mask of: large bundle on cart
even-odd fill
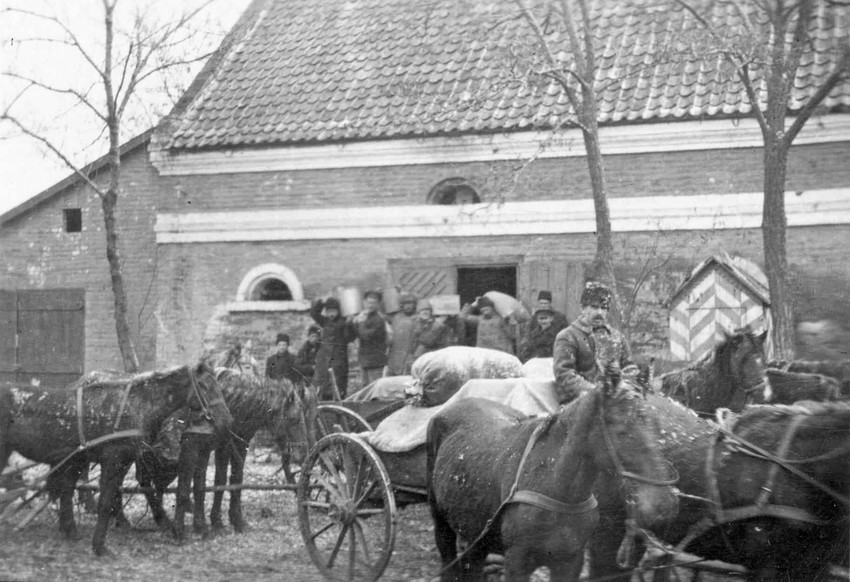
[[[509,378],[522,376],[522,365],[518,358],[508,353],[490,349],[462,346],[452,346],[422,355],[414,362],[411,372],[413,377],[412,386],[413,390],[421,394],[421,403],[425,406],[434,406],[445,402],[469,380],[479,378]]]

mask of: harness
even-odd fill
[[[790,448],[793,438],[806,415],[800,414],[793,418],[780,443],[776,453],[772,453],[733,433],[734,428],[718,425],[714,445],[708,449],[705,465],[705,471],[708,478],[707,486],[709,499],[683,494],[681,496],[708,502],[714,507],[714,512],[691,526],[683,539],[674,547],[659,540],[651,533],[636,526],[633,521],[627,520],[627,538],[638,533],[650,544],[668,554],[686,554],[685,548],[696,539],[715,527],[742,520],[758,517],[770,517],[806,523],[817,526],[829,525],[835,522],[819,519],[806,510],[796,507],[771,503],[775,481],[781,468],[824,492],[850,508],[850,498],[811,477],[793,466],[834,457],[845,452],[846,447],[807,459],[793,460],[784,458]],[[723,507],[717,478],[716,462],[717,450],[724,446],[736,452],[771,462],[765,480],[753,504],[727,509]]]
[[[440,575],[457,563],[476,545],[488,534],[493,524],[504,508],[509,504],[518,503],[524,504],[564,515],[580,515],[595,510],[598,506],[597,498],[592,492],[586,500],[576,503],[566,503],[552,498],[544,494],[530,490],[518,490],[518,483],[529,455],[540,436],[551,423],[547,422],[542,422],[536,426],[527,443],[521,458],[514,480],[507,496],[501,503],[493,515],[486,523],[481,533],[468,545],[466,549],[440,571]],[[678,473],[674,478],[663,480],[650,478],[625,470],[623,465],[617,453],[608,429],[600,411],[599,418],[607,449],[618,475],[625,478],[648,484],[662,486],[670,486],[678,482]]]

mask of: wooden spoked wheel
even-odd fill
[[[396,532],[396,506],[389,477],[381,460],[368,444],[359,437],[349,434],[331,434],[321,439],[311,451],[303,465],[297,489],[299,519],[302,536],[312,561],[325,578],[336,581],[375,581],[382,575],[392,554]]]
[[[372,431],[373,429],[369,423],[360,415],[344,406],[331,404],[322,404],[317,407],[318,438],[338,432],[349,433],[356,433]]]

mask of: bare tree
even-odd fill
[[[100,22],[95,36],[75,28],[67,16],[61,16],[49,7],[42,11],[29,8],[8,8],[3,11],[5,16],[26,19],[39,33],[13,40],[19,44],[61,48],[66,55],[83,62],[84,78],[59,82],[32,71],[6,70],[1,73],[8,83],[16,83],[20,88],[0,114],[0,120],[36,141],[67,165],[100,198],[106,237],[106,253],[114,299],[114,314],[118,343],[126,372],[136,372],[140,366],[128,323],[128,307],[122,267],[122,257],[116,215],[121,189],[121,135],[128,116],[147,107],[144,92],[152,88],[168,93],[171,72],[188,67],[208,56],[191,25],[214,0],[206,0],[166,22],[158,22],[151,14],[151,6],[137,6],[127,28],[118,27],[118,0],[100,0]],[[100,136],[105,136],[108,160],[104,179],[86,172],[84,166],[75,162],[75,154],[17,109],[37,92],[71,100],[69,109],[82,109],[99,129]]]
[[[613,264],[614,255],[611,224],[605,181],[605,170],[600,146],[598,125],[599,109],[596,83],[597,61],[587,0],[555,0],[538,4],[533,10],[531,3],[524,0],[513,0],[521,16],[533,34],[532,54],[543,56],[531,64],[532,74],[554,81],[567,98],[575,114],[573,118],[565,121],[578,127],[582,132],[594,204],[596,228],[596,251],[589,273],[590,277],[608,282],[613,292],[612,311],[615,320],[621,319],[622,313]]]
[[[691,42],[691,49],[699,56],[721,53],[742,83],[763,136],[764,190],[762,230],[766,271],[770,288],[774,327],[772,334],[776,359],[793,359],[795,351],[794,300],[789,278],[786,249],[785,181],[789,150],[796,136],[836,86],[850,78],[850,38],[834,36],[814,42],[812,31],[817,28],[817,20],[843,19],[846,32],[848,13],[845,3],[828,0],[763,0],[756,2],[739,2],[735,0],[710,1],[699,6],[688,0],[674,0],[694,17],[702,33]],[[800,92],[794,90],[804,55],[816,50],[828,57],[830,72],[823,76],[820,85],[805,97],[804,102],[793,112],[790,106],[791,98],[800,99]],[[741,24],[738,30],[721,29],[712,18],[714,11],[725,14],[725,9],[735,10]]]

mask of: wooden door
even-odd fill
[[[400,286],[402,290],[412,293],[419,298],[429,297],[435,295],[456,294],[456,268],[452,265],[444,265],[415,261],[403,261],[391,261],[389,265],[390,277],[390,284]]]
[[[0,381],[17,381],[17,296],[15,291],[7,290],[0,290]]]
[[[534,259],[523,263],[520,267],[520,296],[528,306],[531,312],[535,311],[539,290],[549,290],[553,294],[553,309],[565,313],[569,321],[573,321],[580,314],[580,299],[584,277],[584,269],[581,263],[571,262],[561,259],[544,260]]]
[[[13,329],[16,333],[11,340],[5,330],[0,337],[0,351],[3,357],[0,372],[8,379],[14,369],[16,382],[29,382],[35,379],[46,386],[63,386],[79,378],[84,370],[84,289],[55,289],[51,290],[24,290],[3,293],[0,314],[4,321],[10,324],[2,327]],[[14,312],[11,308],[10,298],[13,294],[16,299]],[[14,351],[9,348],[14,344]]]

